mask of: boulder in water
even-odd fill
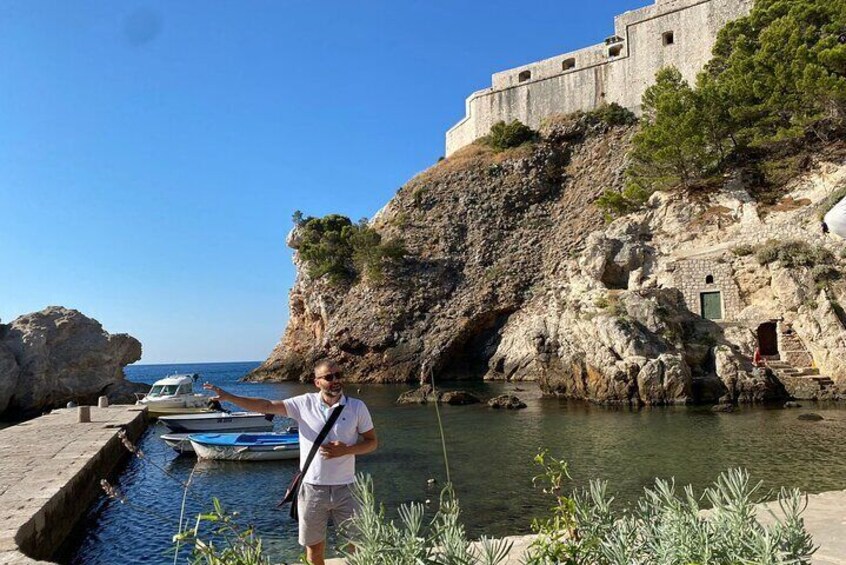
[[[498,409],[520,409],[525,408],[528,406],[515,395],[504,394],[489,400],[488,405],[493,408]]]

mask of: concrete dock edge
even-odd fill
[[[137,440],[146,427],[146,413],[133,406],[113,406],[105,408],[91,407],[91,422],[78,423],[76,409],[60,409],[35,419],[0,430],[0,565],[46,563],[57,550],[75,525],[101,493],[99,481],[112,473],[129,455],[117,434],[123,428],[131,440]]]

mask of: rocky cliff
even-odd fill
[[[818,214],[825,199],[846,186],[843,144],[833,143],[793,160],[795,170],[780,181],[777,198],[761,198],[761,181],[742,164],[718,181],[693,189],[653,194],[645,208],[606,224],[595,200],[605,189],[621,189],[632,126],[612,127],[584,116],[550,120],[538,142],[498,153],[480,144],[469,146],[409,181],[370,223],[385,237],[402,237],[409,255],[378,284],[366,280],[339,286],[310,278],[297,252],[298,277],[290,295],[290,322],[279,344],[251,379],[309,379],[311,363],[324,355],[336,359],[354,379],[367,382],[412,382],[428,380],[493,379],[535,380],[546,393],[607,403],[660,404],[699,401],[748,401],[789,396],[792,388],[777,370],[752,367],[753,350],[772,326],[783,351],[790,338],[801,344],[808,361],[784,365],[784,376],[820,376],[811,396],[838,397],[846,383],[846,338],[840,306],[846,292],[841,276],[846,248],[843,241],[820,232]],[[717,320],[705,319],[698,302],[719,291]],[[795,260],[778,246],[813,255],[813,260]],[[295,229],[288,241],[296,250],[298,237]]]
[[[100,323],[75,310],[54,306],[38,312],[21,316],[9,324],[0,324],[0,417],[7,419],[23,418],[63,405],[70,401],[94,403],[99,395],[108,395],[112,402],[134,402],[133,392],[149,388],[125,380],[123,368],[141,358],[141,343],[127,334],[110,334],[104,331]]]

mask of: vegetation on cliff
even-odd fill
[[[481,143],[488,145],[498,151],[520,146],[525,143],[530,142],[537,139],[537,132],[533,130],[518,120],[514,120],[509,123],[502,121],[495,123],[491,128],[490,133],[480,139]]]
[[[298,231],[299,242],[297,247],[301,258],[306,262],[309,276],[316,279],[326,275],[329,282],[336,285],[351,282],[362,277],[377,283],[383,280],[387,265],[392,261],[401,259],[406,253],[403,242],[398,239],[383,241],[381,235],[369,226],[365,217],[355,224],[347,217],[333,213],[322,218],[304,217],[300,211],[294,213],[293,219]]]
[[[628,213],[640,207],[653,191],[680,185],[687,188],[719,172],[730,162],[759,161],[757,172],[765,183],[778,179],[791,164],[761,151],[777,143],[810,135],[823,141],[842,133],[846,121],[846,5],[818,0],[758,0],[748,16],[729,23],[718,35],[711,61],[699,75],[694,87],[687,83],[676,68],[665,68],[656,75],[656,83],[644,93],[642,127],[633,139],[627,187],[623,192],[607,191],[597,204],[612,216]]]

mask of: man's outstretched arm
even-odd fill
[[[283,400],[272,400],[261,398],[241,397],[228,392],[216,386],[206,382],[203,386],[204,389],[213,391],[216,395],[212,400],[225,401],[230,402],[248,411],[287,416],[287,412]]]

